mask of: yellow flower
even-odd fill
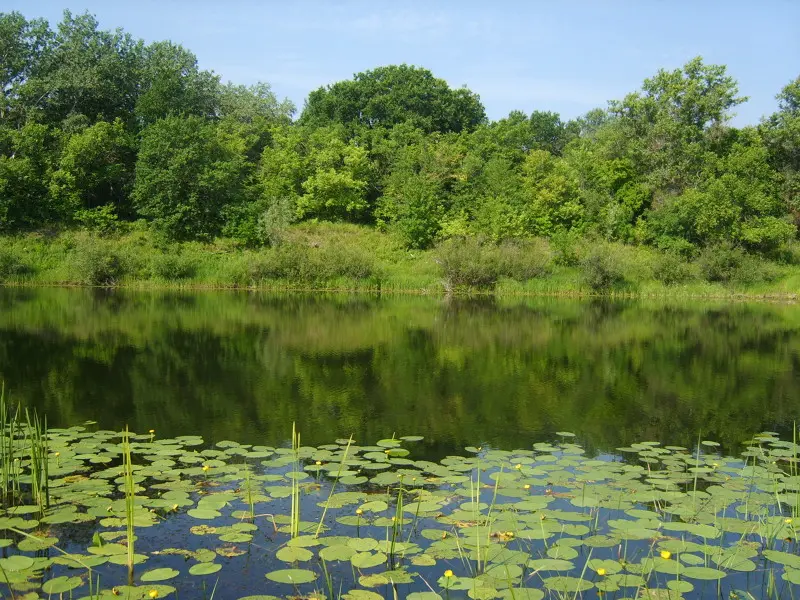
[[[175,511],[179,510],[178,509],[178,504],[173,504],[172,506],[172,510]]]
[[[149,432],[151,435],[155,433],[155,430],[154,429],[150,429]],[[155,591],[157,594],[157,591],[156,590],[152,590]]]
[[[523,488],[526,490],[529,490],[531,487],[531,485],[529,484],[524,484]]]
[[[159,595],[158,590],[154,589],[152,591],[151,589],[148,595],[151,598],[158,598]]]
[[[660,553],[661,558],[666,560],[670,559],[672,555],[670,551],[662,550]]]
[[[315,465],[316,464],[318,466],[322,465],[322,462],[320,461],[316,461]]]
[[[793,519],[791,518],[787,518],[783,521],[787,524],[791,524],[793,521]]]
[[[210,467],[207,465],[203,465],[202,470],[205,472],[209,471]]]
[[[55,458],[56,457],[59,457],[60,455],[60,451],[59,453],[58,451],[54,453]]]
[[[603,576],[606,575],[606,569],[602,568],[598,568],[597,571],[596,571],[599,576]]]
[[[516,464],[515,467],[516,470],[521,470],[522,466],[521,464]]]
[[[449,569],[444,572],[444,577],[449,578],[453,577],[454,575],[453,571]]]
[[[363,514],[363,510],[360,508],[355,511],[355,512],[357,516],[361,516]]]

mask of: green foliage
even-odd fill
[[[656,280],[668,285],[675,285],[687,282],[694,278],[694,272],[691,265],[680,255],[674,252],[665,252],[660,254],[653,268],[653,276]]]
[[[288,197],[282,197],[274,198],[267,208],[259,218],[258,222],[258,226],[261,239],[273,247],[279,246],[284,240],[289,225],[293,222],[296,209]]]
[[[435,248],[434,259],[438,266],[445,289],[450,292],[466,289],[488,290],[493,288],[502,276],[522,282],[544,276],[550,271],[551,261],[551,254],[547,243],[542,240],[508,240],[499,245],[478,237],[455,237],[443,241]]]
[[[752,256],[781,256],[797,237],[800,208],[800,79],[791,80],[778,95],[779,109],[756,128],[730,127],[731,110],[744,101],[726,67],[695,58],[675,70],[660,70],[637,91],[568,123],[555,112],[515,112],[489,124],[479,97],[465,88],[454,89],[424,68],[404,65],[377,67],[311,93],[298,123],[291,120],[295,106],[277,98],[267,82],[248,86],[220,82],[218,75],[200,68],[194,53],[169,41],[144,42],[120,30],[102,30],[93,15],[65,13],[57,28],[15,12],[0,14],[0,231],[10,233],[75,224],[103,235],[125,230],[127,223],[146,218],[165,242],[232,238],[234,245],[279,247],[291,222],[344,222],[374,225],[409,249],[426,250],[447,237],[478,236],[500,249],[507,240],[551,239],[555,264],[572,268],[586,258],[580,238],[647,245],[690,258],[710,247],[735,247]],[[653,262],[662,281],[675,282],[684,276],[671,256]],[[599,263],[585,269],[596,274],[601,289],[604,270]]]
[[[162,254],[156,255],[151,264],[151,271],[153,276],[168,281],[172,281],[181,280],[193,277],[197,270],[197,264],[193,258],[180,253],[169,252]]]
[[[580,261],[582,283],[595,293],[607,292],[623,284],[625,279],[617,257],[609,245],[600,243],[601,244],[593,244]]]
[[[436,247],[435,260],[439,266],[445,288],[449,292],[455,291],[460,288],[491,289],[495,286],[500,275],[496,247],[473,237],[453,238],[444,241]]]
[[[133,192],[134,203],[140,214],[148,218],[171,239],[210,239],[219,233],[223,225],[222,212],[225,206],[243,201],[249,179],[250,169],[243,154],[243,140],[229,134],[214,124],[197,117],[169,117],[153,124],[143,132],[136,168],[136,180]]]
[[[31,267],[22,260],[16,253],[9,249],[0,248],[0,282],[26,275],[32,272]]]
[[[407,123],[428,133],[472,130],[486,119],[479,97],[465,88],[451,89],[444,80],[435,78],[429,70],[403,64],[383,67],[356,74],[352,80],[342,81],[312,92],[309,96],[300,122],[318,127],[337,123],[357,127],[378,127],[389,128],[400,123]]]
[[[709,281],[733,284],[748,285],[764,281],[770,281],[776,278],[778,274],[775,267],[756,257],[748,254],[740,247],[727,243],[723,243],[715,246],[710,246],[703,251],[698,260],[702,274]]]
[[[105,235],[111,234],[117,231],[120,223],[117,215],[112,205],[104,205],[96,208],[77,210],[74,215],[75,221],[87,229]]]
[[[364,250],[354,246],[337,243],[315,245],[287,242],[273,249],[261,253],[250,265],[250,278],[257,283],[266,279],[275,279],[312,284],[318,284],[332,281],[338,278],[351,278],[357,280],[368,280],[378,276],[378,271],[373,257]]]
[[[118,119],[112,123],[101,121],[69,137],[61,153],[57,169],[53,174],[50,186],[50,194],[59,204],[77,209],[94,209],[107,204],[119,214],[130,216],[129,197],[133,176],[135,142],[126,130],[122,121]]]
[[[75,248],[71,265],[72,275],[75,281],[82,284],[92,286],[112,286],[118,284],[126,269],[123,258],[119,255],[111,244],[97,240],[89,239]]]

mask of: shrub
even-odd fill
[[[617,260],[606,244],[602,244],[589,250],[584,258],[580,262],[582,282],[594,292],[605,292],[623,283],[625,280]]]
[[[72,265],[76,281],[84,285],[103,286],[115,285],[125,272],[123,261],[119,255],[108,245],[93,241],[77,247],[73,254]]]
[[[10,250],[0,250],[0,282],[10,278],[28,274],[32,272],[32,269]]]
[[[500,275],[500,269],[497,249],[492,246],[483,244],[479,239],[469,237],[467,238],[453,238],[440,243],[435,250],[435,261],[439,265],[445,287],[449,293],[458,287],[469,287],[481,289],[490,289],[495,286]]]
[[[296,243],[284,243],[276,248],[259,254],[251,262],[248,269],[251,280],[255,282],[266,279],[284,279],[291,282],[316,283],[343,277],[359,280],[369,279],[378,276],[374,259],[369,253],[357,247],[338,243],[323,245],[307,245]]]
[[[498,271],[500,275],[522,282],[547,275],[550,271],[552,259],[552,254],[549,247],[545,241],[538,239],[534,240],[507,240],[498,247]]]
[[[150,269],[153,276],[166,280],[178,280],[190,278],[196,274],[197,268],[196,262],[190,258],[178,253],[166,253],[154,256]]]
[[[708,281],[746,285],[775,279],[778,274],[774,266],[763,258],[748,254],[741,248],[727,243],[706,247],[701,254],[698,261],[702,274]]]
[[[656,260],[653,270],[653,275],[656,280],[668,285],[676,285],[691,280],[694,276],[691,265],[684,260],[679,254],[672,252],[668,252],[660,255]]]

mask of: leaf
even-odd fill
[[[208,562],[196,564],[189,568],[189,574],[196,576],[207,575],[215,573],[219,571],[222,567],[222,565],[218,563]]]
[[[179,575],[180,572],[171,568],[158,568],[146,572],[140,577],[141,581],[146,582],[165,581],[173,578]]]
[[[284,569],[282,570],[277,570],[266,574],[266,578],[267,578],[274,582],[295,585],[306,583],[309,583],[317,579],[317,574],[311,570],[303,569]]]
[[[60,576],[45,582],[42,587],[42,591],[47,594],[61,594],[75,589],[83,584],[82,578],[74,577]]]
[[[275,557],[282,561],[287,562],[309,561],[313,558],[314,554],[306,548],[289,546],[287,546],[278,550]]]

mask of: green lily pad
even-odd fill
[[[222,564],[211,562],[205,562],[192,565],[189,570],[189,574],[196,576],[209,575],[217,572],[222,569]]]
[[[285,584],[297,585],[311,582],[317,579],[318,575],[313,571],[306,569],[281,569],[266,574],[266,577],[272,581]]]
[[[171,568],[157,568],[143,573],[140,578],[142,582],[150,582],[165,581],[177,577],[181,572]]]

